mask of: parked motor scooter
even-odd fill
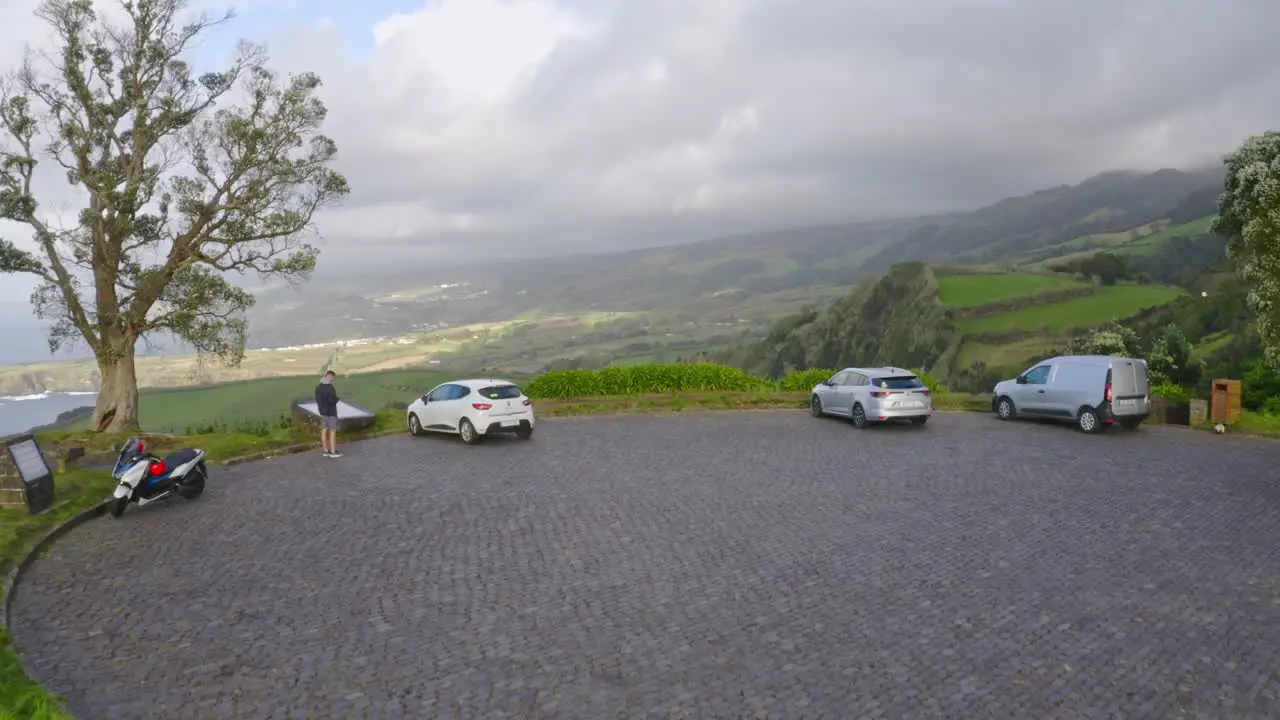
[[[207,480],[207,470],[204,450],[189,448],[178,450],[163,458],[147,452],[144,444],[140,439],[133,438],[126,443],[121,451],[112,475],[119,483],[114,493],[114,501],[110,508],[111,516],[120,518],[131,501],[142,506],[170,497],[175,494],[187,499],[194,499],[202,493]]]

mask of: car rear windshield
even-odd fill
[[[884,389],[898,390],[915,389],[924,387],[919,378],[915,376],[898,376],[896,377],[888,377],[876,378],[871,382],[875,386]]]
[[[494,400],[519,398],[522,393],[521,389],[514,385],[499,385],[484,388],[478,391],[480,395],[488,399]]]

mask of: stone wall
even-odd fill
[[[0,506],[25,506],[26,502],[24,485],[17,468],[13,463],[6,449],[0,447]]]

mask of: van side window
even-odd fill
[[[1026,383],[1038,385],[1046,383],[1050,370],[1050,366],[1046,365],[1034,368],[1026,373]]]

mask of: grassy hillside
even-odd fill
[[[1199,199],[1208,187],[1221,189],[1222,170],[1215,168],[1191,173],[1171,169],[1150,173],[1115,172],[1096,176],[1076,186],[1065,186],[1005,200],[961,217],[924,225],[899,243],[888,245],[867,262],[868,269],[881,270],[895,263],[910,260],[943,263],[992,264],[1043,248],[1056,246],[1090,236],[1128,232],[1170,216],[1171,209],[1184,205],[1190,195]]]
[[[800,314],[780,322],[768,336],[739,351],[711,356],[772,377],[805,368],[892,364],[924,368],[941,379],[980,385],[995,376],[1022,369],[1027,363],[1065,346],[1074,332],[1136,316],[1186,295],[1183,289],[1168,286],[1130,284],[1099,287],[1068,276],[1027,272],[997,272],[980,268],[932,267],[917,263],[895,265],[883,279],[864,284],[825,310]]]
[[[1025,273],[978,273],[945,275],[939,278],[939,298],[945,305],[955,308],[975,308],[997,302],[1028,296],[1040,295],[1063,289],[1088,287],[1087,283],[1072,278],[1052,275]]]
[[[1163,305],[1184,294],[1183,290],[1164,286],[1138,285],[1126,286],[1100,287],[1085,296],[988,315],[966,317],[959,322],[961,329],[970,335],[1033,332],[1061,335],[1073,329],[1085,329],[1103,324],[1112,319],[1121,319],[1133,316],[1146,309]]]

